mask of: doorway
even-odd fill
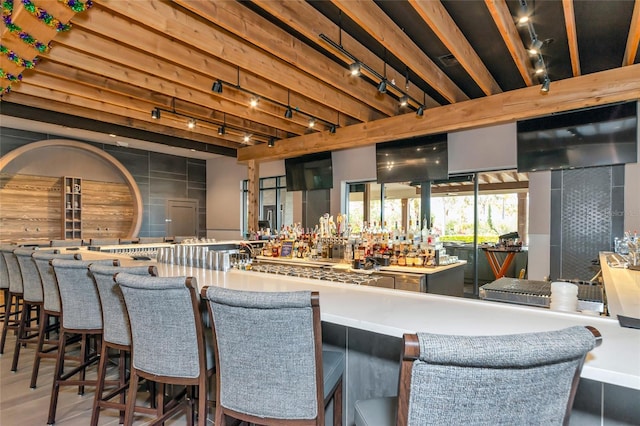
[[[198,231],[199,227],[198,216],[199,204],[197,199],[168,199],[166,202],[166,216],[165,221],[167,226],[166,233],[167,236],[180,236],[199,237]]]

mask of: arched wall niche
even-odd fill
[[[103,150],[82,142],[62,139],[54,139],[35,142],[17,148],[0,158],[0,176],[2,183],[0,190],[4,195],[7,209],[0,208],[0,220],[4,226],[16,227],[16,222],[20,223],[21,230],[13,229],[12,238],[20,231],[25,234],[16,239],[60,238],[60,235],[46,235],[56,231],[46,224],[46,218],[37,217],[36,209],[31,209],[25,206],[25,212],[19,217],[9,218],[11,197],[18,198],[23,191],[25,203],[34,202],[33,195],[39,193],[24,186],[12,189],[10,183],[13,177],[26,176],[36,177],[43,187],[38,189],[43,196],[41,202],[52,207],[47,214],[51,215],[52,210],[62,205],[59,183],[63,176],[80,177],[94,188],[94,192],[103,191],[92,200],[93,213],[88,210],[86,218],[91,218],[95,221],[99,221],[100,205],[96,200],[102,196],[105,210],[113,200],[109,197],[119,198],[120,203],[126,197],[133,214],[120,219],[131,223],[120,223],[123,227],[121,238],[131,238],[137,236],[140,229],[143,215],[143,205],[140,191],[132,175],[118,160]],[[84,239],[107,236],[104,228],[86,228]],[[45,228],[38,236],[33,234],[39,223]],[[7,240],[6,232],[0,231],[0,239]],[[54,186],[45,182],[59,182]],[[57,196],[58,202],[53,201]]]

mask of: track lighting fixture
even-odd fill
[[[217,80],[213,83],[211,91],[212,90],[215,93],[222,93],[223,89],[223,85],[221,80]]]
[[[291,119],[293,115],[293,112],[291,108],[289,106],[285,111],[284,117],[288,119]]]
[[[540,49],[543,44],[543,42],[537,39],[533,39],[531,44],[529,48],[529,53],[533,55],[541,54]]]
[[[275,145],[275,139],[276,138],[273,137],[269,138],[268,143],[268,147],[274,147]]]
[[[251,138],[251,136],[249,135],[245,135],[243,139],[244,143],[246,143],[250,142]]]
[[[308,123],[308,127],[310,128],[314,128],[316,123],[316,122],[315,118],[310,118]]]
[[[543,83],[540,90],[541,92],[541,93],[545,94],[549,92],[550,88],[550,80],[548,76],[545,76]]]
[[[259,102],[259,98],[257,96],[253,96],[250,100],[250,106],[253,108],[257,107],[257,106]]]
[[[384,79],[380,81],[377,88],[378,92],[383,94],[387,92],[387,84],[386,79]]]
[[[350,72],[352,76],[359,76],[361,73],[361,65],[359,62],[355,62],[350,65]]]
[[[399,100],[401,108],[402,107],[404,107],[408,105],[408,96],[404,95],[402,96],[401,96]]]
[[[196,120],[194,119],[189,119],[187,123],[187,127],[190,129],[194,129],[196,125]]]
[[[416,116],[421,117],[424,115],[424,111],[425,107],[424,105],[420,105],[417,110],[416,112]]]
[[[218,128],[218,135],[222,136],[225,135],[226,131],[226,129],[224,125],[223,125]]]
[[[153,109],[151,112],[151,116],[152,118],[157,120],[161,118],[161,113],[160,109],[156,107],[157,108],[153,108]]]
[[[336,125],[333,125],[333,124],[329,127],[329,131],[331,134],[335,134],[336,132]]]

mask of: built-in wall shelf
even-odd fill
[[[82,239],[82,179],[77,177],[70,177],[64,176],[62,183],[62,189],[63,193],[62,202],[63,221],[62,226],[62,239]]]

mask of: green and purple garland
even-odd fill
[[[27,60],[22,58],[13,51],[9,49],[5,46],[0,44],[0,53],[5,55],[10,61],[23,68],[30,69],[34,68],[37,61],[35,57],[33,61]]]
[[[1,67],[0,69],[0,79],[6,79],[11,82],[20,81],[22,80],[22,74],[19,74],[16,76],[10,73],[6,73]]]
[[[71,28],[71,24],[64,24],[41,8],[32,3],[30,0],[21,0],[24,8],[39,20],[48,26],[55,29],[57,32],[67,31]]]
[[[17,35],[21,40],[41,53],[46,53],[50,49],[49,45],[39,42],[29,34],[25,32],[18,26],[12,22],[13,2],[9,0],[4,0],[2,3],[2,18],[5,25],[10,32]]]
[[[92,7],[93,4],[91,0],[87,0],[87,2],[83,3],[79,0],[60,0],[58,1],[62,3],[75,12],[78,13],[82,12]]]

